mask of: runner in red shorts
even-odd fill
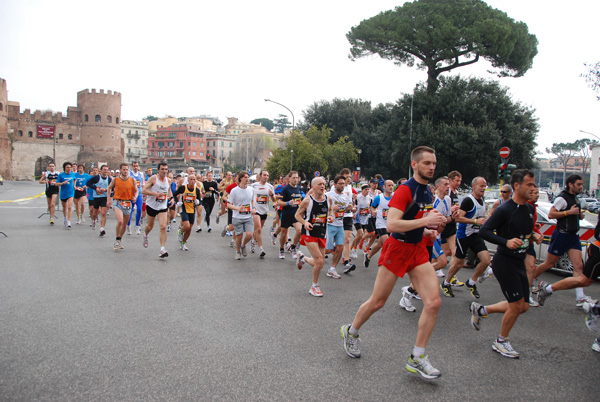
[[[444,216],[432,207],[433,196],[427,184],[433,177],[436,165],[435,150],[421,145],[411,152],[411,165],[414,171],[413,178],[404,183],[397,189],[389,203],[387,229],[391,234],[382,249],[379,261],[379,269],[371,297],[359,309],[351,325],[343,325],[340,330],[344,343],[344,348],[349,357],[361,357],[357,344],[359,338],[358,331],[371,315],[383,306],[391,293],[398,278],[408,273],[411,281],[423,300],[423,310],[419,319],[417,336],[414,348],[406,366],[408,371],[429,379],[437,378],[442,374],[430,364],[425,349],[435,325],[441,302],[438,287],[438,280],[423,241],[424,235],[434,240],[437,235],[437,229],[444,221]]]
[[[300,270],[305,262],[313,267],[313,282],[309,292],[312,296],[322,297],[323,295],[318,283],[320,272],[324,265],[325,251],[326,243],[327,223],[333,221],[333,215],[329,214],[328,198],[325,194],[325,180],[321,177],[317,177],[312,180],[312,194],[306,197],[301,203],[295,215],[296,220],[302,225],[302,233],[300,244],[306,246],[311,254],[312,258],[304,256],[300,251],[297,255],[297,265]]]

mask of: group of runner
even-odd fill
[[[549,246],[547,260],[536,268],[534,244],[543,240],[536,222],[537,189],[532,170],[521,169],[514,171],[509,185],[502,187],[502,197],[487,215],[483,197],[487,183],[483,177],[476,177],[471,181],[472,193],[459,203],[458,190],[463,178],[457,170],[438,178],[432,189],[428,183],[434,178],[436,155],[433,149],[422,146],[412,150],[411,161],[414,177],[401,181],[394,192],[394,181],[374,179],[356,191],[351,184],[350,170],[344,169],[334,178],[329,192],[325,178],[314,177],[309,190],[300,188],[298,172],[293,171],[270,185],[268,172],[264,170],[257,175],[257,181],[250,184],[248,172],[228,173],[219,181],[213,181],[210,172],[204,181],[197,180],[191,167],[186,177],[169,180],[167,163],[159,163],[157,174],[137,179],[140,167],[134,164],[131,173],[127,164],[121,164],[118,176],[111,180],[106,166],[86,178],[81,165],[78,170],[81,177],[72,174],[70,163],[63,166],[64,173],[57,174],[52,164],[39,182],[47,184],[47,196],[53,225],[53,199],[59,187],[66,227],[70,228],[71,192],[62,190],[70,182],[75,191],[92,190],[92,226],[100,215],[102,237],[105,231],[106,210],[112,203],[117,221],[114,249],[120,250],[133,205],[145,197],[146,224],[143,237],[143,246],[148,248],[148,236],[158,218],[160,228],[161,258],[168,256],[165,246],[168,228],[178,211],[181,219],[178,235],[181,250],[188,251],[187,244],[196,216],[201,217],[201,207],[205,207],[205,219],[210,233],[210,215],[215,202],[220,202],[217,225],[221,216],[228,214],[222,237],[231,232],[236,261],[248,256],[248,243],[253,254],[259,246],[259,257],[264,259],[263,230],[272,202],[275,212],[270,234],[273,245],[279,245],[279,258],[284,260],[288,251],[299,270],[306,264],[312,266],[312,283],[308,293],[317,297],[323,297],[319,282],[320,273],[331,254],[331,264],[325,276],[340,280],[337,266],[342,260],[343,273],[348,274],[356,269],[357,249],[363,249],[363,264],[366,268],[379,251],[378,271],[371,297],[358,310],[351,324],[343,325],[340,330],[345,351],[351,357],[360,357],[359,330],[373,314],[385,304],[398,278],[408,273],[411,283],[403,288],[400,306],[410,312],[416,311],[411,300],[422,300],[423,305],[414,347],[406,365],[407,370],[427,378],[437,378],[442,374],[430,362],[425,350],[434,327],[441,302],[440,292],[447,297],[454,297],[453,287],[466,286],[475,300],[480,298],[477,284],[492,276],[496,277],[506,300],[490,305],[470,304],[470,318],[473,329],[480,330],[482,319],[493,313],[503,314],[500,334],[492,344],[493,350],[511,359],[520,357],[509,342],[509,334],[519,315],[527,311],[530,306],[542,305],[557,290],[576,288],[576,305],[584,308],[589,329],[595,329],[598,312],[597,302],[584,294],[582,287],[588,286],[599,273],[600,242],[592,243],[584,268],[578,231],[583,214],[576,196],[582,189],[582,178],[574,174],[568,178],[565,190],[556,198],[549,217],[558,221]],[[564,252],[568,254],[574,266],[574,276],[550,285],[540,280],[536,298],[531,297],[534,279],[551,267]],[[464,265],[469,249],[477,256],[478,262],[470,278],[464,283],[457,280],[456,275]],[[493,261],[484,241],[497,245]],[[593,343],[593,350],[600,351],[600,338]],[[442,273],[452,256],[448,274]],[[78,224],[84,219],[77,208]],[[293,240],[288,230],[291,226],[295,231]],[[306,247],[308,255],[300,252],[300,246]],[[139,234],[140,216],[136,220]],[[438,277],[446,277],[440,285]],[[600,239],[599,227],[595,236]]]

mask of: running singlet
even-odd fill
[[[352,205],[352,198],[344,192],[342,193],[337,193],[335,189],[333,189],[326,194],[330,198],[332,202],[332,207],[336,204],[339,208],[337,211],[333,212],[334,220],[330,225],[339,227],[343,225],[343,219],[347,216],[347,212],[345,210],[347,207]],[[352,213],[349,215],[352,216]]]
[[[375,197],[371,205],[372,207],[377,208],[376,217],[376,229],[387,229],[387,218],[389,210],[389,201],[393,198],[394,192],[389,198],[388,198],[381,194]]]
[[[471,194],[461,202],[461,209],[466,211],[465,217],[471,219],[477,219],[485,216],[485,207],[484,203],[482,199],[478,200]],[[458,228],[457,234],[457,238],[460,239],[465,238],[471,235],[479,232],[480,226],[475,224],[469,223],[459,223]]]
[[[142,186],[145,184],[144,174],[140,171],[136,173],[132,172],[134,171],[129,171],[129,176],[134,179],[139,191],[139,195],[141,195]]]
[[[259,182],[256,182],[251,185],[254,191],[254,197],[255,203],[256,213],[262,215],[266,215],[268,212],[268,204],[270,196],[270,193],[274,193],[273,186],[269,183],[265,183],[264,185]]]
[[[159,196],[149,195],[147,198],[146,205],[155,210],[159,211],[167,209],[167,201],[169,186],[169,182],[167,177],[164,178],[164,181],[161,181],[159,176],[155,174],[155,182],[149,190],[153,192],[159,193]]]
[[[133,178],[129,177],[124,181],[120,176],[115,178],[114,193],[114,199],[123,201],[123,206],[127,208],[127,207],[131,207],[131,201],[133,200],[135,193],[135,188],[136,184]]]
[[[109,176],[108,175],[105,179],[100,175],[97,176],[93,177],[88,181],[88,186],[92,185],[92,188],[94,188],[93,196],[94,200],[96,198],[103,198],[107,197],[107,192],[105,191],[101,193],[96,192],[96,188],[107,189],[109,185],[111,180]]]
[[[309,196],[310,200],[306,212],[306,221],[312,224],[313,228],[311,231],[307,231],[303,225],[301,233],[311,237],[321,238],[325,239],[327,231],[328,198],[327,194],[324,201],[316,201],[312,196]]]
[[[356,221],[362,225],[367,225],[369,217],[371,216],[370,207],[372,200],[371,195],[364,196],[361,194],[357,194],[357,208]]]
[[[435,199],[435,200],[433,204],[433,208],[439,211],[444,217],[448,217],[452,215],[451,209],[452,203],[451,199],[449,196],[445,196],[443,199],[439,198],[436,194]]]
[[[418,183],[413,177],[401,185],[397,189],[389,203],[389,206],[403,211],[402,220],[410,220],[419,219],[426,216],[433,208],[432,202],[433,195],[428,185]],[[407,243],[416,244],[423,240],[424,227],[422,227],[402,233],[392,233],[392,237]]]
[[[486,240],[498,245],[497,252],[504,255],[525,259],[527,250],[532,240],[532,234],[534,227],[534,207],[530,204],[519,205],[511,199],[501,204],[481,228],[480,237]],[[516,249],[509,249],[506,245],[507,239],[518,238],[522,240],[523,244]]]
[[[192,190],[189,189],[189,184],[183,186],[182,200],[186,213],[191,214],[195,213],[195,202],[197,198],[197,194],[199,191],[195,184]]]
[[[46,171],[45,173],[47,181],[46,186],[47,190],[50,187],[56,187],[56,182],[59,174],[55,170],[55,172]]]

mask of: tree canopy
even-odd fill
[[[291,128],[293,126],[292,125],[288,119],[287,115],[281,114],[279,114],[277,118],[274,121],[274,127],[276,132],[280,133],[284,133],[287,128]]]
[[[270,119],[266,118],[259,118],[251,121],[250,123],[255,124],[259,124],[266,128],[269,132],[270,131],[272,130],[274,126],[274,122]]]
[[[587,63],[584,64],[586,68],[586,73],[582,75],[585,79],[589,87],[593,89],[596,93],[600,92],[600,61],[593,64]],[[600,100],[600,96],[597,96],[597,99]]]
[[[342,137],[330,144],[331,129],[325,126],[321,128],[311,126],[304,132],[295,129],[286,140],[286,148],[276,149],[267,164],[266,168],[272,176],[286,174],[290,171],[290,159],[293,151],[293,169],[298,171],[301,178],[312,179],[316,170],[324,176],[337,174],[343,167],[352,167],[358,158],[357,152],[352,142],[348,141],[347,137]]]
[[[533,168],[538,125],[533,110],[513,101],[505,88],[496,82],[477,78],[467,80],[456,76],[441,77],[438,93],[430,94],[423,85],[418,85],[413,94],[406,94],[395,104],[379,105],[373,108],[369,102],[354,99],[344,100],[323,101],[313,104],[304,112],[305,124],[314,125],[319,129],[325,127],[333,131],[329,140],[346,137],[357,148],[362,150],[360,160],[363,176],[370,177],[378,173],[394,179],[407,176],[410,150],[420,144],[436,148],[438,161],[437,175],[446,174],[452,170],[460,170],[466,183],[476,175],[482,175],[492,183],[496,181],[499,149],[503,146],[511,147],[511,162],[522,168]],[[413,110],[411,138],[411,102]]]
[[[378,55],[384,59],[392,60],[395,64],[413,67],[416,61],[418,68],[428,70],[427,87],[431,94],[436,91],[439,85],[439,77],[442,73],[477,62],[482,58],[490,62],[500,76],[521,77],[532,65],[533,59],[537,53],[537,39],[535,35],[529,34],[527,25],[522,22],[516,22],[505,13],[489,6],[481,0],[417,0],[381,13],[351,28],[346,36],[351,45],[349,59],[354,60],[365,56]]]

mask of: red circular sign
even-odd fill
[[[502,147],[500,150],[500,154],[501,158],[508,158],[510,154],[510,149],[507,147]]]

